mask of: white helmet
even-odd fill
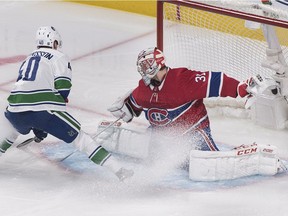
[[[153,47],[141,51],[138,56],[137,61],[137,69],[140,74],[146,85],[150,85],[150,80],[159,72],[161,68],[165,67],[165,59],[164,55],[162,51],[155,47]]]
[[[62,40],[60,35],[57,31],[53,26],[44,26],[46,27],[41,27],[37,30],[36,37],[36,41],[37,47],[41,47],[41,46],[53,48],[53,45],[54,41],[57,41],[59,49],[62,45]]]

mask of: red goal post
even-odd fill
[[[168,0],[158,0],[157,5],[157,46],[164,51],[168,66],[175,67],[181,67],[185,66],[196,70],[205,71],[221,71],[239,80],[245,80],[249,77],[256,74],[269,75],[275,74],[274,70],[263,66],[263,62],[267,59],[267,48],[274,48],[279,45],[282,51],[281,56],[281,60],[285,63],[288,59],[288,8],[284,10],[260,3],[253,3],[247,1],[225,0],[201,1],[178,0],[174,1]],[[239,107],[244,106],[242,100],[236,105],[234,100],[232,103],[228,102],[229,105]],[[275,38],[269,42],[271,34],[267,34],[267,29],[275,33]],[[228,105],[222,99],[220,104]]]

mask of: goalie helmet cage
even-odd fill
[[[266,40],[268,35],[264,35],[263,26],[273,26],[277,36],[277,42],[282,50],[284,61],[288,59],[288,12],[284,10],[273,8],[269,5],[252,3],[247,1],[238,1],[232,0],[220,1],[199,1],[179,0],[175,1],[167,0],[157,0],[157,47],[164,51],[166,57],[167,65],[171,67],[186,67],[200,71],[221,71],[241,81],[243,81],[253,75],[260,74],[264,76],[276,74],[274,70],[261,66],[266,57],[266,49],[270,46]],[[239,108],[244,108],[244,101],[240,99],[235,100],[220,98],[209,99],[208,106],[229,106]]]

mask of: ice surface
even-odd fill
[[[231,181],[205,183],[188,181],[188,175],[185,171],[173,170],[171,163],[159,163],[154,166],[131,165],[135,170],[135,178],[125,183],[119,183],[116,178],[103,168],[95,166],[80,153],[75,153],[63,163],[58,163],[57,160],[73,151],[72,147],[49,136],[42,144],[33,144],[24,150],[13,148],[0,158],[0,191],[1,215],[10,216],[46,216],[75,215],[88,216],[92,215],[159,216],[182,216],[195,215],[208,216],[212,215],[231,216],[269,216],[273,215],[282,216],[288,215],[288,183],[287,173],[266,178],[258,176]],[[105,109],[119,96],[136,86],[139,78],[135,64],[137,53],[145,47],[155,46],[155,30],[156,22],[154,18],[122,12],[77,4],[52,1],[4,1],[0,1],[0,67],[1,79],[0,83],[1,109],[5,109],[6,99],[18,74],[19,62],[7,64],[12,60],[17,61],[16,55],[20,58],[29,53],[35,48],[34,39],[37,28],[43,25],[54,25],[63,36],[63,51],[71,57],[73,70],[73,88],[71,93],[68,111],[81,122],[84,130],[91,133],[96,133],[97,123],[103,119],[115,120]],[[256,142],[260,144],[272,144],[278,146],[281,157],[286,159],[288,154],[288,130],[274,131],[256,126],[250,120],[229,118],[213,115],[210,120],[214,139],[219,143],[224,143],[234,146]],[[143,128],[147,126],[143,116],[130,123]],[[0,138],[4,137],[7,129],[6,124],[1,115]],[[23,136],[17,142],[21,142],[31,136]]]

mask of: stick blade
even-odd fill
[[[16,146],[18,148],[20,148],[27,145],[33,141],[34,141],[34,138],[30,138],[26,140]]]

